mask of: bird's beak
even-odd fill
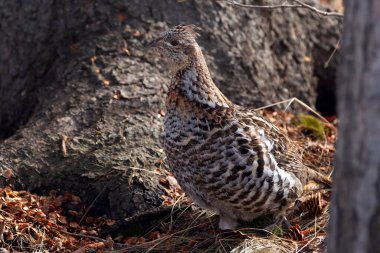
[[[160,42],[162,38],[158,38],[153,40],[149,43],[148,43],[146,47],[149,49],[150,48],[154,48],[158,46],[159,46]]]

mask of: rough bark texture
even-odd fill
[[[11,1],[0,0],[1,33],[0,38],[0,138],[9,137],[0,146],[0,170],[11,168],[15,174],[12,179],[0,178],[0,185],[11,184],[33,190],[45,191],[50,189],[71,190],[90,202],[100,193],[100,197],[95,204],[103,212],[110,212],[115,216],[122,216],[160,204],[160,191],[153,168],[162,165],[163,156],[160,139],[164,102],[169,76],[163,64],[145,51],[144,46],[149,39],[171,26],[181,23],[194,23],[203,29],[199,43],[204,47],[208,63],[218,85],[235,103],[258,106],[296,96],[312,106],[316,100],[317,85],[334,86],[335,58],[330,62],[328,76],[322,67],[334,49],[339,38],[341,25],[338,19],[321,17],[304,9],[266,11],[237,9],[218,2],[199,0],[180,2],[174,0],[84,1],[69,0]],[[63,153],[62,142],[67,135],[67,154]]]
[[[338,112],[340,116],[340,127],[336,158],[336,165],[334,179],[334,193],[330,223],[330,235],[329,252],[380,252],[380,133],[380,91],[379,87],[380,73],[380,1],[366,1],[354,0],[346,1],[345,26],[341,64],[339,70],[337,91],[338,99]]]

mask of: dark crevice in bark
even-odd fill
[[[317,95],[316,104],[315,106],[317,110],[318,111],[324,116],[332,116],[336,115],[336,99],[335,88],[336,84],[334,79],[327,80],[323,80],[319,79],[318,81],[317,90]]]

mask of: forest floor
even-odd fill
[[[328,204],[330,197],[330,192],[313,183],[306,186],[304,195],[286,215],[292,226],[288,229],[276,227],[270,231],[264,230],[272,221],[271,217],[264,217],[244,225],[238,231],[221,231],[217,229],[217,215],[197,208],[187,199],[173,176],[166,170],[164,161],[163,166],[154,170],[161,175],[160,184],[166,189],[163,198],[162,208],[133,217],[125,221],[116,221],[103,216],[97,217],[91,212],[92,204],[82,202],[80,198],[71,193],[60,195],[54,190],[47,196],[41,196],[25,191],[16,191],[9,187],[0,189],[0,252],[72,252],[76,253],[93,252],[259,252],[326,252],[326,229],[328,221]],[[273,112],[265,110],[261,111],[269,120],[285,130],[291,138],[298,141],[304,148],[303,158],[305,163],[325,174],[331,176],[333,168],[334,146],[337,134],[336,129],[336,118],[332,117],[327,122],[309,115],[297,115],[287,112]],[[6,178],[12,177],[10,171],[1,175]]]

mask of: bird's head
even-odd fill
[[[165,32],[160,36],[149,43],[148,46],[149,48],[153,48],[163,56],[163,57],[169,64],[172,69],[177,70],[182,68],[186,66],[194,55],[198,47],[199,47],[196,41],[197,36],[200,35],[195,31],[200,28],[198,28],[194,25],[187,25],[181,24]]]

